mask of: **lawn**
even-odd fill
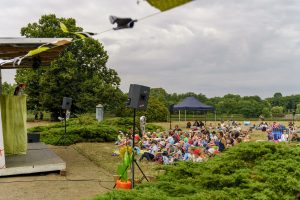
[[[113,143],[79,143],[73,146],[80,153],[96,164],[98,166],[106,170],[113,175],[117,175],[117,166],[120,161],[121,163],[121,158],[118,156],[112,156],[113,152],[117,149],[117,146]],[[145,160],[141,161],[143,162],[137,161],[138,164],[146,175],[147,176],[152,177],[157,175],[163,171],[157,170],[155,169],[161,165],[158,165],[154,162],[149,162]],[[137,165],[135,165],[135,171],[136,171],[135,175],[137,179],[141,179],[142,178],[142,174],[138,169]],[[129,174],[128,174],[130,178],[131,176],[131,172],[129,168],[128,170]],[[141,156],[136,156],[137,160]]]
[[[78,143],[73,145],[76,150],[98,166],[111,174],[111,176],[116,175],[117,165],[122,160],[118,157],[112,155],[114,151],[117,147],[113,142],[108,142],[106,143]],[[141,167],[147,176],[156,176],[160,174],[164,174],[166,170],[161,170],[162,165],[158,165],[153,162],[142,161],[144,162],[137,162]],[[266,133],[256,130],[250,133],[251,141],[266,140]],[[166,122],[167,123],[153,123],[156,125],[162,126],[165,130],[169,129],[170,124]],[[182,190],[186,189],[190,190],[190,188],[182,188],[179,184],[177,188],[172,188],[173,191],[179,192]],[[187,170],[182,168],[191,166],[184,166],[187,164],[182,164],[179,168],[175,166],[174,170],[182,170],[188,172]],[[143,176],[139,171],[135,165],[136,172],[135,174],[138,180]],[[176,123],[181,127],[185,127],[185,122],[172,122],[173,128]],[[154,183],[154,187],[157,189],[162,186],[159,181]],[[141,193],[146,192],[144,193],[154,192],[153,188],[149,190],[145,189],[140,191]],[[272,150],[273,147],[262,143],[262,147],[263,146]],[[256,151],[248,149],[244,145],[245,151],[251,151],[251,153],[256,153]],[[266,197],[268,193],[267,192],[268,188],[265,185],[265,196],[263,195],[260,197]],[[128,193],[131,198],[138,193]],[[259,147],[260,145],[259,143],[255,143],[258,145],[252,145],[252,147]],[[202,191],[199,195],[203,193],[204,194],[208,195],[207,191]],[[169,182],[173,182],[175,180],[169,178],[167,178]],[[293,192],[298,191],[298,186],[293,189]],[[179,177],[179,181],[185,182],[185,180]],[[160,191],[161,195],[166,195],[165,192]],[[129,177],[131,177],[130,170],[129,168]],[[218,194],[218,191],[215,191],[211,194],[215,193]],[[281,148],[277,150],[280,154]],[[287,125],[287,122],[283,122],[284,125]],[[149,187],[146,185],[140,188],[146,187],[145,188]],[[271,141],[269,145],[274,145]],[[208,124],[211,123],[216,123],[214,122],[207,122]],[[183,128],[184,132],[188,129]],[[234,195],[238,195],[239,194],[231,193]],[[294,153],[292,149],[290,153]],[[194,198],[198,198],[197,194]],[[228,189],[229,192],[233,190]],[[295,124],[298,126],[300,123]],[[32,123],[30,126],[34,126]],[[260,158],[264,160],[264,157]],[[221,162],[225,163],[227,162],[223,161]],[[283,164],[286,161],[282,161]],[[260,165],[264,167],[264,164]],[[244,172],[240,172],[244,175]],[[207,176],[211,176],[208,173]],[[270,181],[274,181],[271,178]],[[200,181],[199,184],[203,184]],[[159,195],[155,196],[159,198]],[[247,126],[243,128],[248,128]],[[115,195],[119,197],[118,194]],[[286,151],[289,151],[287,148]],[[225,179],[228,180],[225,176]],[[122,195],[124,194],[119,193]],[[108,197],[111,198],[112,196]],[[206,163],[203,164],[206,165]],[[236,147],[231,147],[234,148]],[[267,154],[270,155],[272,154]],[[243,187],[245,186],[240,186]]]
[[[250,132],[250,141],[265,140],[267,140],[267,135],[261,131],[259,130],[253,130],[251,134]],[[171,122],[171,124],[172,128],[174,129],[175,125],[178,125],[183,131],[187,131],[190,129],[185,128],[186,126],[186,122],[184,121],[175,121]],[[162,127],[164,128],[162,129],[169,130],[170,126],[170,124],[169,122],[154,122],[156,123],[151,123]],[[211,124],[215,126],[219,123],[220,123],[219,121],[215,122],[216,121],[207,121],[206,124],[207,125]],[[244,126],[243,124],[245,123],[242,121],[241,121],[236,122],[242,124],[242,126],[243,130],[249,130],[250,126]],[[254,123],[255,124],[257,125],[261,123],[261,121],[251,121],[251,127]],[[300,122],[296,121],[295,124],[298,130],[300,131]],[[285,125],[287,128],[288,122],[286,121],[279,121],[279,123]],[[269,124],[272,123],[270,120]]]

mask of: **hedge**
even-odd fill
[[[106,120],[99,122],[92,117],[88,116],[82,116],[75,119],[69,119],[67,122],[67,136],[65,139],[63,136],[65,132],[65,127],[64,122],[57,123],[47,126],[39,126],[32,128],[28,129],[28,132],[41,132],[41,141],[48,144],[61,145],[67,145],[79,142],[108,142],[115,141],[117,137],[119,131],[127,132],[132,129],[133,119],[129,118],[115,118]],[[153,131],[157,129],[161,129],[161,126],[151,125],[150,124],[146,126],[148,131]],[[138,131],[139,128],[139,124],[137,120],[136,127]]]
[[[157,182],[141,184],[133,190],[127,191],[119,191],[115,190],[102,196],[96,196],[93,200],[114,199],[206,199],[221,199],[225,200],[240,199],[293,199],[300,194],[300,148],[292,144],[277,144],[269,142],[255,143],[243,143],[230,149],[206,162],[201,163],[183,162],[177,163],[176,165],[163,167],[167,171],[165,175],[159,177]]]

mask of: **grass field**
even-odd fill
[[[112,156],[113,152],[118,147],[113,143],[79,143],[74,145],[75,149],[80,153],[86,157],[100,167],[106,170],[112,174],[116,174],[117,164],[121,161],[120,157],[116,156]],[[145,173],[150,176],[155,176],[163,172],[156,169],[160,166],[154,162],[148,162],[145,160],[138,163]],[[259,130],[254,130],[250,135],[250,141],[267,140],[267,134]],[[167,130],[169,129],[169,123],[153,123],[161,126]],[[136,166],[136,177],[141,178],[142,175]],[[177,124],[181,127],[184,127],[185,122],[177,122],[173,124]],[[128,170],[130,178],[130,170]],[[186,130],[188,129],[183,129]]]
[[[97,165],[107,171],[112,175],[116,174],[117,164],[121,161],[120,157],[116,156],[112,156],[113,152],[118,148],[114,143],[108,142],[110,143],[78,143],[73,146],[79,153],[83,155]],[[156,176],[160,171],[155,169],[160,166],[153,162],[148,162],[145,160],[142,162],[138,162],[138,163],[146,174],[150,176]],[[259,130],[254,130],[250,135],[250,141],[264,140],[268,139],[267,138],[267,134]],[[172,122],[172,129],[176,124],[185,131],[188,129],[185,128],[186,122],[182,122],[175,121],[177,122]],[[165,130],[169,130],[170,124],[166,122],[153,123],[153,124],[161,126]],[[27,123],[28,127],[32,127],[36,125],[48,125],[44,122],[35,123],[31,123]],[[141,178],[142,175],[136,166],[136,177]],[[207,124],[211,123],[216,126],[218,122],[215,122],[207,122]],[[288,122],[281,122],[282,124],[287,125]],[[260,124],[256,121],[251,123]],[[242,126],[247,130],[249,127]],[[300,124],[298,121],[297,124],[298,127]],[[130,178],[130,172],[129,175]],[[242,123],[244,122],[239,122]]]
[[[259,130],[253,130],[251,134],[250,135],[250,141],[265,140],[267,139],[267,135],[266,134]],[[188,131],[188,129],[184,127],[186,127],[186,122],[184,121],[173,121],[175,122],[171,122],[172,129],[173,128],[177,125],[184,131]],[[169,130],[170,126],[170,123],[168,122],[158,122],[152,124],[158,125],[162,127],[166,130]],[[206,125],[209,125],[210,123],[215,126],[219,123],[221,123],[218,121],[208,121],[207,120]],[[248,130],[250,126],[244,126],[243,124],[245,123],[242,121],[241,121],[236,122],[242,124],[242,126],[243,130]],[[300,131],[300,122],[296,121],[295,124],[297,128],[298,131]],[[261,121],[251,121],[251,126],[254,124],[258,125],[259,123],[260,125]],[[284,125],[286,126],[288,125],[288,121],[279,121],[279,123]],[[267,122],[269,123],[269,124],[273,122],[271,121]]]
[[[74,147],[78,152],[86,157],[93,162],[98,166],[104,169],[113,175],[117,175],[117,165],[121,162],[121,158],[118,156],[114,156],[112,155],[114,151],[117,147],[114,143],[79,143],[75,145],[74,146]],[[158,165],[154,162],[149,162],[145,160],[141,161],[143,162],[137,161],[137,163],[141,168],[148,178],[149,177],[154,177],[160,173],[162,172],[159,170],[155,170],[161,165]],[[136,164],[135,166],[135,175],[136,179],[140,179],[142,178],[142,174],[138,168]],[[128,176],[131,177],[131,169],[128,169]],[[141,156],[137,156],[137,157],[136,161]]]

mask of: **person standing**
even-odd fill
[[[26,84],[22,83],[20,84],[16,87],[14,92],[14,96],[18,96],[22,95],[24,90],[25,90],[26,86]]]

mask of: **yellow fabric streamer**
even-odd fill
[[[147,0],[148,3],[152,6],[158,9],[163,12],[164,11],[180,6],[189,2],[194,1],[192,0]]]

